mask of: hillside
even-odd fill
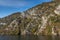
[[[10,35],[17,34],[26,35],[27,34],[40,35],[60,35],[60,3],[59,5],[60,0],[59,2],[57,1],[52,1],[50,2],[39,4],[38,5],[27,10],[21,13],[16,13],[15,15],[15,13],[9,16],[5,17],[1,19],[0,18],[1,21],[0,22],[4,22],[5,24],[5,22],[9,24],[7,25],[4,26],[6,27],[1,28],[0,34],[3,34],[1,35],[6,34],[10,34],[8,35],[12,34]]]

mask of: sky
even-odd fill
[[[22,12],[30,8],[35,6],[44,2],[50,2],[52,0],[0,0],[0,18],[4,17],[13,13],[18,12]]]

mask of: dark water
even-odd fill
[[[22,38],[20,39],[22,40],[60,40],[60,36],[34,36],[28,35],[30,36],[26,36]]]
[[[60,40],[60,36],[37,36],[33,35],[23,36],[8,36],[4,35],[6,36],[0,36],[0,40]]]

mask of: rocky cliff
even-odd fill
[[[8,24],[7,26],[6,24],[4,28],[3,26],[3,30],[4,31],[0,31],[0,34],[19,34],[24,35],[28,34],[39,35],[60,35],[60,5],[58,1],[50,1],[52,2],[43,3],[29,9],[21,13],[19,14],[21,15],[17,14],[19,15],[15,17],[15,19],[13,19],[14,17],[15,16],[11,17],[13,20],[11,21],[10,22],[9,21],[6,22],[9,22]],[[3,17],[1,20],[4,19]],[[11,19],[7,18],[10,20],[11,20]],[[2,30],[2,28],[0,29],[1,30]],[[4,21],[0,21],[2,22]],[[3,24],[4,23],[2,23],[2,24]]]

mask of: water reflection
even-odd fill
[[[25,36],[24,36],[20,39],[23,40],[38,40],[38,36],[32,35],[27,35]]]
[[[42,35],[38,36],[36,35],[32,35],[20,36],[8,36],[4,35],[6,36],[0,36],[0,40],[60,40],[60,36],[40,36]]]
[[[7,35],[1,36],[0,34],[0,40],[20,40],[20,36],[13,36],[9,35],[8,37]]]
[[[27,35],[29,36],[25,36],[20,39],[22,40],[60,40],[60,36],[41,36],[31,35]]]

